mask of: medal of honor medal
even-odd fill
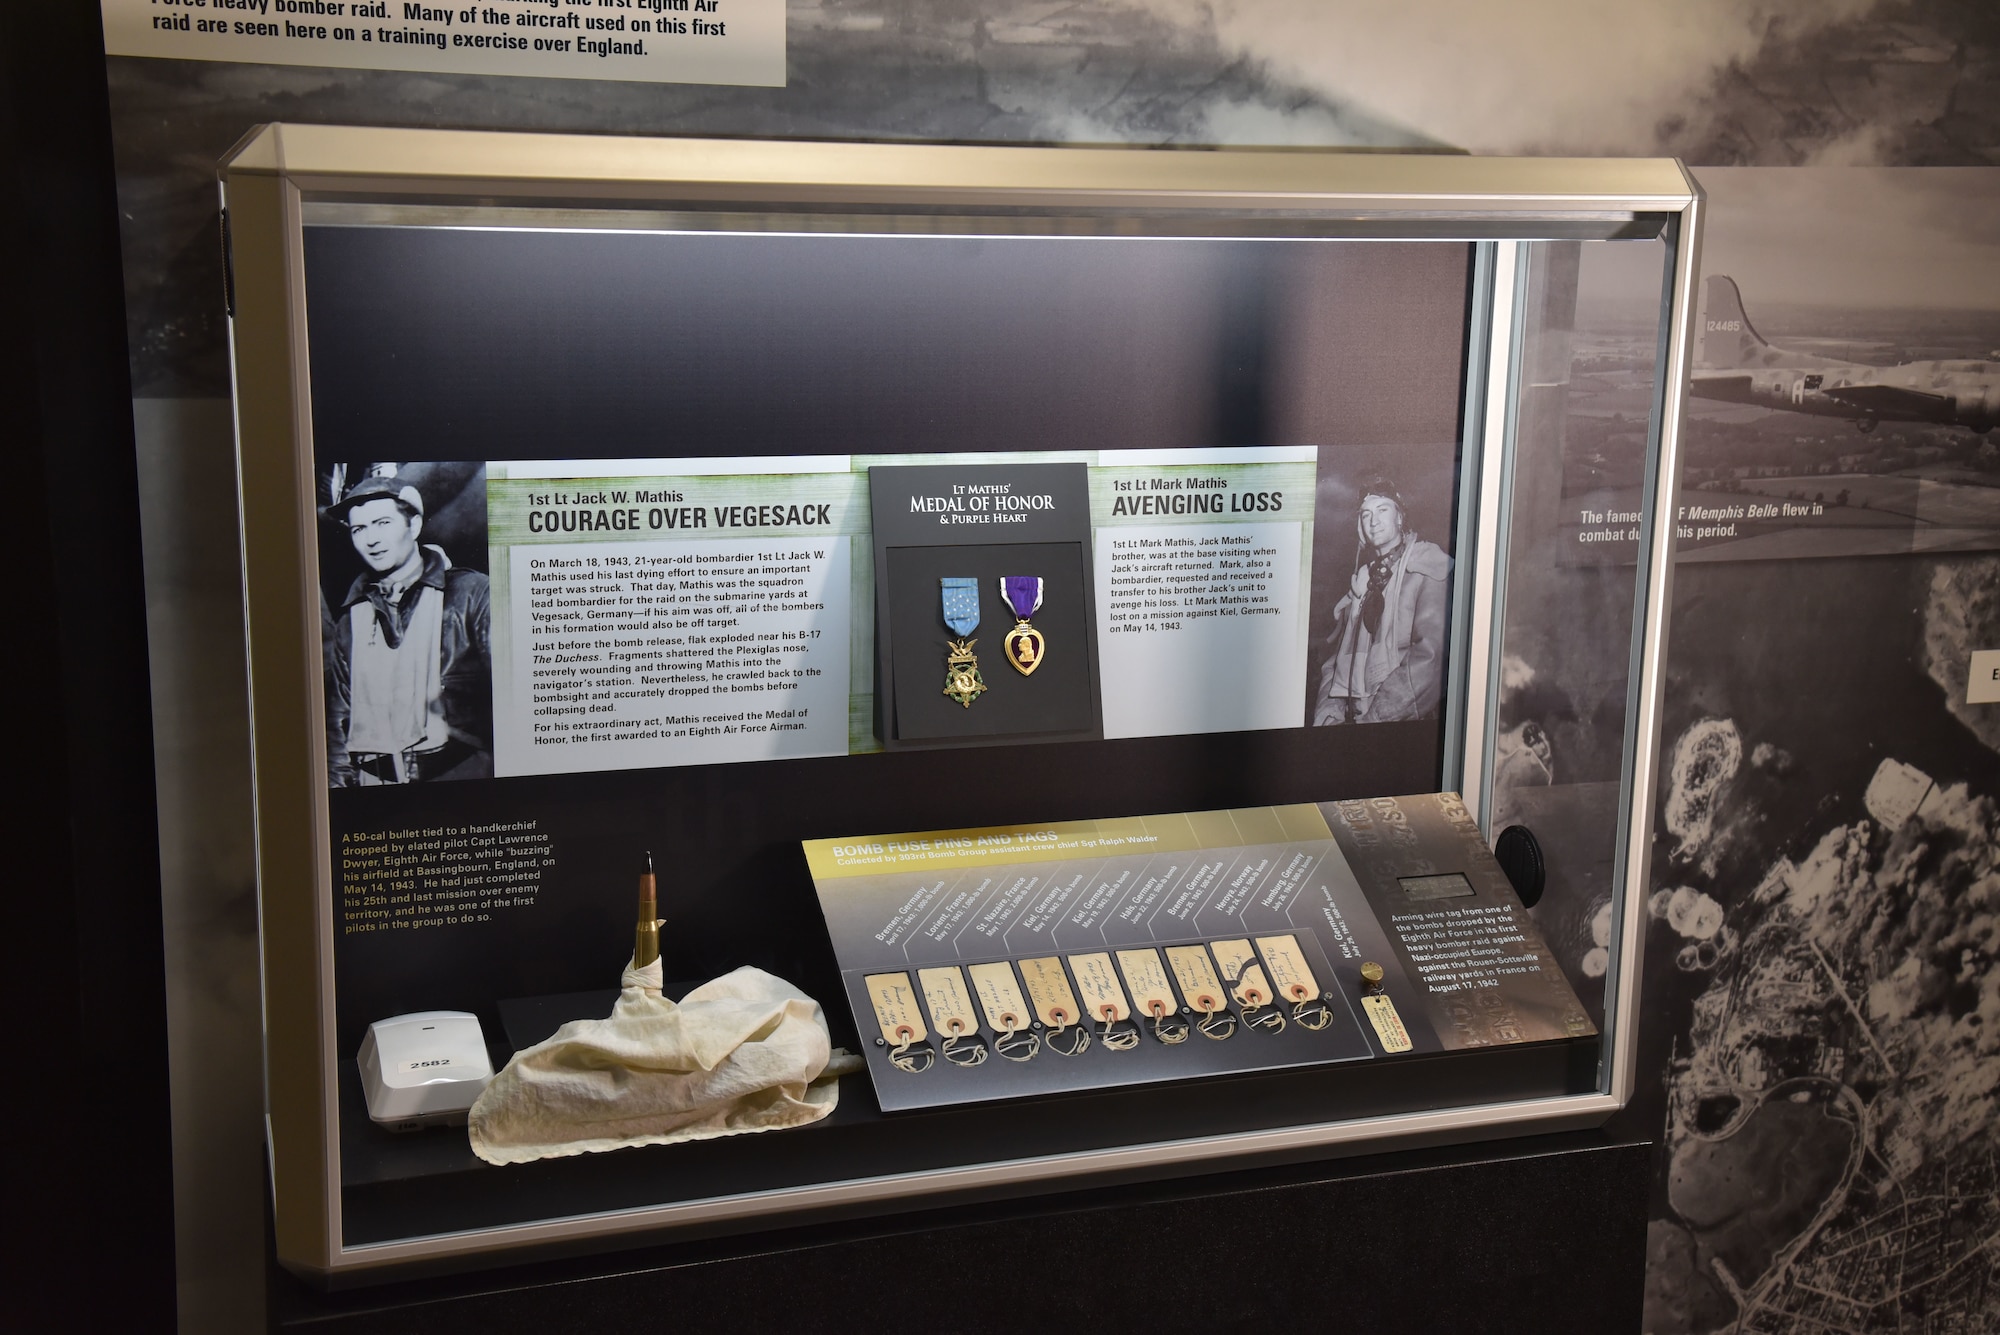
[[[1030,675],[1041,665],[1045,652],[1045,642],[1042,633],[1031,625],[1029,620],[1041,607],[1044,594],[1044,580],[1040,577],[1020,577],[1010,576],[1000,579],[1000,590],[1003,602],[1015,613],[1017,624],[1003,637],[1003,652],[1008,662],[1024,676]]]
[[[945,682],[942,693],[967,709],[980,694],[988,689],[973,652],[977,640],[970,638],[980,621],[979,595],[976,579],[967,577],[945,577],[940,580],[943,618],[946,625],[958,638],[948,642]]]

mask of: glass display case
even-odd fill
[[[1672,504],[1700,196],[1675,162],[654,140],[267,125],[223,164],[254,733],[270,1151],[281,1262],[334,1283],[520,1255],[1410,1144],[1601,1124],[1630,1096]]]

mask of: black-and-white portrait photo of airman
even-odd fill
[[[329,781],[334,788],[492,777],[493,767],[489,581],[487,575],[484,467],[476,464],[338,464],[322,473],[322,636],[325,673]]]
[[[1421,502],[1413,502],[1404,482],[1383,466],[1372,469],[1358,479],[1327,471],[1324,453],[1315,521],[1313,656],[1308,672],[1308,719],[1315,726],[1418,720],[1437,716],[1446,663],[1452,560],[1448,550],[1448,482],[1442,499],[1429,502],[1430,486],[1414,493]]]

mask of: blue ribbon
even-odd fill
[[[977,578],[943,577],[941,581],[943,619],[948,628],[962,638],[971,634],[980,623],[980,604]]]

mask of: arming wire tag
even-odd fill
[[[1109,1051],[1126,1051],[1137,1047],[1141,1037],[1138,1028],[1128,1019],[1121,1019],[1118,1015],[1117,1008],[1108,1004],[1100,1008],[1102,1027],[1098,1032],[1097,1037]]]
[[[1359,972],[1362,986],[1362,1007],[1386,1053],[1394,1054],[1413,1051],[1414,1043],[1385,987],[1385,971],[1379,963],[1369,961],[1362,964]]]
[[[965,977],[955,965],[919,969],[918,982],[936,1032],[941,1036],[940,1051],[945,1060],[961,1067],[973,1067],[986,1062],[989,1053],[981,1037],[971,998],[966,989]]]
[[[1238,1021],[1223,999],[1223,988],[1208,951],[1203,945],[1167,946],[1166,956],[1187,1011],[1201,1016],[1194,1024],[1195,1030],[1212,1041],[1225,1041],[1236,1032]]]
[[[911,1074],[920,1074],[928,1070],[935,1063],[936,1053],[929,1043],[917,1039],[914,1031],[905,1025],[899,1029],[899,1043],[888,1052],[889,1060],[896,1069]]]
[[[1026,1018],[1029,1012],[1011,965],[1006,961],[969,965],[967,973],[990,1030],[996,1035],[992,1049],[1005,1060],[1027,1063],[1039,1052],[1041,1040]]]
[[[1274,1036],[1284,1030],[1286,1022],[1285,1014],[1274,1005],[1275,997],[1267,981],[1263,967],[1249,942],[1244,940],[1230,940],[1211,943],[1211,947],[1234,996],[1242,1008],[1241,1023]]]
[[[1156,1039],[1164,1045],[1175,1045],[1185,1041],[1189,1037],[1190,1026],[1187,1020],[1172,1012],[1156,1000],[1149,1006],[1153,1019],[1153,1032]]]
[[[1091,1035],[1088,1026],[1082,1022],[1083,1013],[1059,957],[1038,957],[1018,961],[1020,973],[1035,1015],[1046,1028],[1043,1044],[1064,1058],[1078,1056],[1088,1049]]]
[[[1102,1024],[1096,1036],[1110,1051],[1127,1051],[1137,1046],[1141,1037],[1138,1027],[1131,1019],[1132,1012],[1118,979],[1116,967],[1108,953],[1094,952],[1068,957],[1077,987],[1090,1011]]]
[[[944,1058],[955,1065],[968,1068],[983,1064],[989,1056],[988,1049],[976,1031],[967,1034],[958,1021],[952,1021],[943,1026],[947,1035],[942,1042],[941,1051]]]
[[[1274,1035],[1282,1032],[1286,1025],[1286,1016],[1274,1005],[1266,1005],[1269,1000],[1259,988],[1245,988],[1240,993],[1244,1000],[1243,1022],[1252,1028]]]
[[[1130,992],[1132,1009],[1151,1018],[1154,1037],[1164,1045],[1174,1045],[1186,1041],[1191,1027],[1181,1015],[1173,994],[1171,977],[1158,952],[1150,948],[1128,948],[1117,951],[1117,964]]]
[[[994,1051],[1004,1059],[1016,1062],[1028,1062],[1040,1051],[1041,1039],[1033,1030],[1020,1027],[1010,1027],[999,1033],[994,1042]],[[1019,1026],[1019,1018],[1011,1013],[1002,1014],[1001,1021],[1011,1026]]]
[[[1091,1033],[1088,1027],[1080,1023],[1070,1025],[1066,1012],[1059,1006],[1050,1012],[1063,1022],[1051,1026],[1046,1035],[1045,1042],[1049,1049],[1066,1058],[1080,1055],[1090,1047]]]
[[[1294,1003],[1292,1013],[1293,1020],[1307,1030],[1316,1032],[1324,1030],[1332,1021],[1332,1013],[1326,1002],[1317,995],[1309,992],[1302,985],[1294,985],[1291,989]]]
[[[1320,986],[1296,938],[1288,934],[1256,938],[1256,944],[1279,994],[1292,1003],[1292,1018],[1309,1031],[1323,1031],[1332,1021],[1332,1011],[1321,994]]]
[[[889,1046],[888,1059],[896,1070],[909,1074],[922,1074],[935,1064],[936,1052],[927,1041],[928,1035],[918,1008],[915,990],[907,973],[867,975],[864,980],[881,1034],[879,1042]]]
[[[1217,1041],[1225,1041],[1236,1032],[1238,1025],[1237,1016],[1210,994],[1202,992],[1194,1001],[1203,1018],[1195,1023],[1195,1029],[1206,1038]]]

